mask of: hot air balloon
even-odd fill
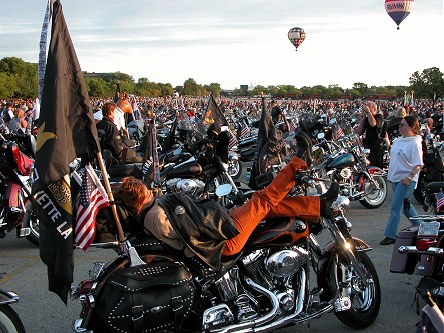
[[[399,26],[404,19],[410,14],[411,8],[412,10],[414,0],[385,0],[385,7],[386,11],[388,14],[393,20],[397,25],[397,30],[399,30]]]
[[[296,27],[291,29],[290,29],[288,33],[288,38],[292,44],[296,47],[296,51],[300,44],[305,40],[306,34],[302,28]]]

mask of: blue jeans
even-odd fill
[[[411,203],[408,210],[404,210],[404,199],[411,199],[414,190],[417,183],[412,181],[406,186],[400,182],[396,182],[392,183],[393,196],[391,206],[390,216],[388,220],[384,234],[386,237],[394,239],[396,238],[397,231],[402,213],[408,218],[419,215]],[[419,225],[421,221],[417,220],[409,220],[414,225]]]

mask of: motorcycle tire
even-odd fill
[[[27,205],[27,210],[31,210],[31,213],[27,216],[26,214],[24,218],[30,218],[29,222],[27,222],[28,226],[30,229],[30,234],[26,237],[29,241],[35,245],[39,245],[40,236],[39,231],[39,219],[32,211]],[[31,206],[31,202],[30,202],[26,204]]]
[[[229,172],[230,176],[234,179],[238,179],[241,176],[242,172],[242,165],[241,161],[238,160],[230,166],[229,167]]]
[[[350,309],[344,311],[334,312],[335,316],[344,324],[354,329],[362,329],[371,325],[376,319],[380,310],[381,298],[381,293],[379,280],[376,269],[367,254],[359,251],[358,257],[366,272],[367,272],[368,278],[373,280],[373,284],[369,284],[365,290],[357,293],[357,288],[349,287],[350,299],[352,304]],[[338,272],[331,272],[328,274],[338,274],[338,280],[343,273],[342,271],[350,273],[340,280],[339,283],[347,284],[351,276],[352,283],[356,280],[354,271],[348,272],[348,263],[344,263],[338,266]],[[330,287],[326,286],[323,294],[321,294],[321,299],[327,301],[331,299],[336,291]],[[325,276],[320,279],[330,279],[329,277]],[[340,264],[343,257],[339,255]]]
[[[38,246],[39,244],[40,239],[39,228],[39,219],[33,214],[32,213],[30,224],[31,233],[27,236],[26,235],[27,240],[31,242],[33,244]]]
[[[0,305],[0,333],[25,333],[25,329],[23,324],[18,314],[8,305]]]
[[[387,197],[388,189],[387,183],[386,179],[382,176],[373,176],[375,181],[379,184],[379,190],[373,190],[369,191],[367,195],[358,201],[364,206],[369,209],[374,209],[380,207],[385,201]],[[366,188],[371,185],[367,179],[364,187]]]

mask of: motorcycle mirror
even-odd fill
[[[218,197],[222,197],[228,195],[232,190],[232,186],[229,184],[221,184],[223,185],[219,185],[216,189],[215,192]]]

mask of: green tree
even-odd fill
[[[433,109],[437,99],[444,96],[444,82],[443,73],[436,67],[430,67],[432,68],[424,69],[420,74],[417,70],[409,79],[410,87],[414,92],[416,97],[428,98],[432,99],[433,105]]]
[[[216,97],[220,95],[222,89],[221,88],[219,83],[212,83],[209,85],[204,85],[203,87],[206,91],[211,92],[212,95]]]
[[[369,90],[368,85],[361,82],[358,82],[353,84],[353,89],[354,89],[360,92],[361,97],[366,97],[364,96],[368,95]]]
[[[85,82],[87,86],[89,96],[92,97],[98,97],[103,98],[109,96],[110,96],[110,92],[109,88],[106,83],[102,78],[87,78],[89,77],[85,78]]]
[[[0,98],[10,98],[14,96],[15,91],[17,91],[17,87],[13,76],[9,74],[4,72],[0,72]]]

